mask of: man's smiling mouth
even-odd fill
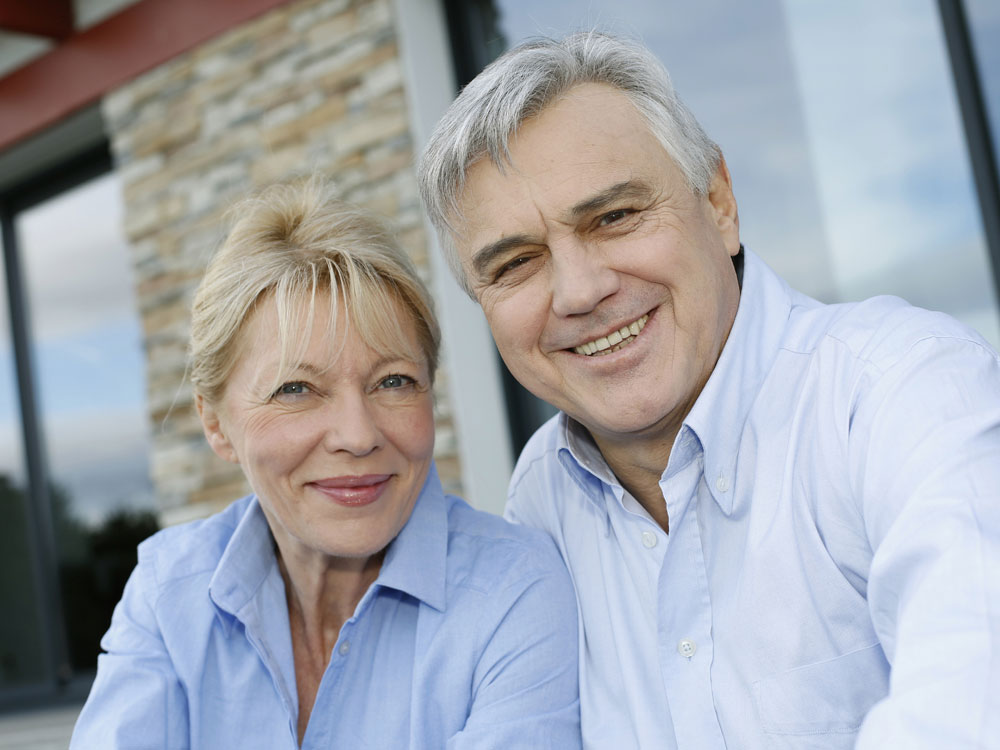
[[[622,348],[632,342],[638,335],[648,320],[648,314],[644,314],[637,320],[608,335],[583,344],[573,348],[574,352],[588,356],[609,354]]]

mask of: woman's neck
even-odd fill
[[[313,554],[301,554],[294,549],[284,550],[279,542],[277,551],[279,568],[285,584],[299,709],[297,720],[298,742],[302,744],[319,687],[344,623],[352,616],[359,602],[378,575],[384,556],[384,551],[365,559],[336,558]]]
[[[298,621],[306,648],[325,668],[342,626],[353,614],[362,597],[378,576],[384,556],[382,552],[368,558],[337,558],[314,554],[303,555],[281,549],[279,544],[278,556],[279,568],[285,583],[290,618]],[[293,631],[293,642],[297,634]]]

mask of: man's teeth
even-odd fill
[[[606,354],[620,349],[633,341],[646,324],[648,318],[648,314],[608,335],[575,347],[573,351],[579,354],[590,356],[596,354]]]

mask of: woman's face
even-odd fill
[[[198,406],[209,442],[220,457],[240,464],[267,517],[282,553],[366,558],[380,551],[397,535],[409,517],[431,464],[434,440],[433,407],[430,378],[425,361],[380,357],[361,340],[353,325],[346,324],[341,305],[335,341],[326,336],[328,301],[318,296],[314,323],[303,360],[292,364],[276,389],[272,387],[279,369],[280,346],[275,302],[268,297],[244,325],[239,357],[219,404],[210,405],[199,398]],[[418,352],[413,324],[406,321],[406,331]],[[409,321],[401,309],[399,319]]]

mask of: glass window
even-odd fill
[[[49,492],[58,550],[62,595],[71,664],[74,669],[92,668],[112,609],[135,562],[135,544],[156,530],[149,467],[150,446],[145,403],[145,373],[141,331],[133,291],[130,258],[121,230],[121,205],[117,176],[108,173],[17,214],[15,224],[28,302],[33,366],[49,476]]]
[[[797,288],[824,301],[854,300],[877,294],[897,294],[920,306],[944,310],[976,328],[996,346],[1000,346],[1000,316],[939,18],[933,0],[891,0],[880,3],[851,0],[835,4],[774,0],[746,3],[724,0],[696,4],[680,0],[602,0],[581,5],[564,0],[500,0],[496,3],[500,30],[508,44],[539,34],[554,36],[593,27],[640,38],[663,59],[683,97],[722,148],[733,175],[744,241]]]
[[[993,139],[994,154],[1000,159],[1000,4],[995,0],[965,0],[966,14],[971,33],[972,41]]]
[[[0,610],[3,614],[0,618],[0,689],[16,688],[42,683],[46,678],[46,659],[35,571],[27,504],[28,497],[14,354],[8,311],[7,286],[3,264],[0,264]]]

